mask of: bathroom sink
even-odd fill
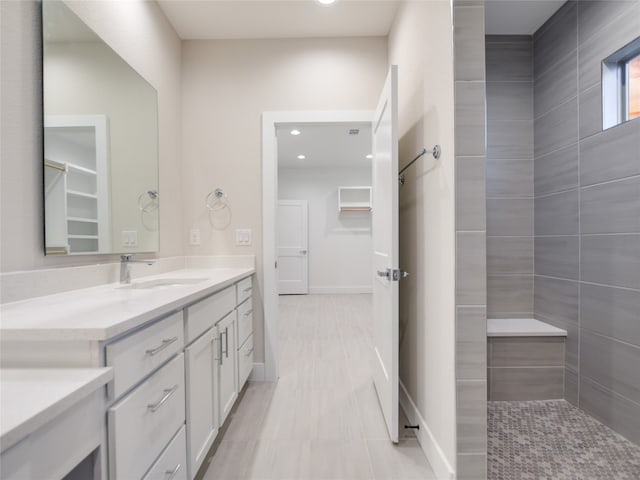
[[[206,278],[163,278],[145,281],[135,282],[130,284],[117,286],[120,289],[151,289],[160,287],[175,286],[180,286],[196,284],[208,279]]]

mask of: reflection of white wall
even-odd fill
[[[158,247],[157,219],[155,215],[142,217],[137,204],[137,197],[144,191],[158,188],[156,98],[154,90],[114,52],[102,43],[85,43],[79,44],[57,43],[47,45],[44,65],[45,83],[44,98],[46,115],[57,115],[105,114],[109,120],[110,146],[111,224],[111,244],[113,251],[156,251]],[[138,231],[138,247],[122,247],[121,236],[122,230]]]
[[[318,168],[290,169],[279,169],[278,188],[279,198],[291,200],[307,200],[309,204],[309,293],[362,293],[371,291],[371,254],[372,250],[370,214],[361,212],[339,213],[337,194],[338,186],[358,186],[371,184],[371,170],[366,168]]]

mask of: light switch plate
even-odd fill
[[[190,231],[190,235],[189,236],[191,245],[200,245],[201,243],[201,234],[200,229],[194,228],[193,227]]]
[[[252,233],[251,229],[236,229],[236,245],[245,246],[250,246],[252,242]]]
[[[128,247],[133,247],[137,246],[137,231],[133,230],[134,231],[129,231],[123,230],[121,233],[121,237],[122,245]]]

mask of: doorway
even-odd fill
[[[325,119],[320,121],[308,120],[313,114],[294,122],[279,121],[273,117],[292,115],[285,113],[263,115],[263,208],[265,340],[265,379],[278,380],[278,339],[280,332],[278,325],[278,306],[275,274],[277,270],[275,227],[277,220],[278,180],[279,154],[285,138],[300,136],[302,127],[312,129],[314,125],[324,125],[326,129],[338,125],[349,137],[360,132],[350,124],[368,125],[371,118],[371,150],[367,149],[355,155],[370,161],[371,185],[344,187],[334,184],[331,190],[338,193],[332,203],[338,207],[338,213],[348,212],[369,213],[376,207],[371,220],[370,247],[363,250],[370,256],[362,264],[366,276],[367,264],[372,268],[373,319],[371,359],[375,370],[372,378],[391,441],[398,443],[398,392],[399,388],[398,367],[398,282],[404,276],[398,265],[398,121],[397,98],[397,66],[392,64],[374,114],[354,120]],[[335,169],[328,163],[343,152],[344,147],[316,160],[323,162],[321,167],[333,173]],[[307,153],[290,152],[289,156],[305,161]],[[319,182],[315,179],[305,183],[310,190]],[[322,147],[335,143],[330,139],[317,143]],[[326,261],[333,260],[329,254],[320,260]],[[344,167],[340,161],[335,167]]]
[[[290,134],[293,129],[302,132],[302,127],[321,126],[337,126],[348,127],[352,125],[370,125],[373,111],[304,111],[302,112],[264,112],[263,117],[263,252],[265,331],[265,381],[275,381],[278,377],[278,296],[277,229],[278,231],[277,215],[279,196],[279,151],[280,143],[278,133],[286,134],[287,141],[303,135]],[[290,160],[299,162],[313,155],[301,152],[287,155]],[[310,244],[308,250],[309,262],[314,262],[314,246]],[[339,171],[339,165],[328,163],[328,170]],[[336,188],[335,212],[338,213],[337,192]],[[319,254],[317,259],[322,261],[323,255]],[[301,200],[301,198],[290,198],[290,200]],[[298,155],[305,155],[303,159],[298,158]]]

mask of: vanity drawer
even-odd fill
[[[237,294],[237,303],[239,304],[248,298],[250,298],[252,294],[252,276],[250,276],[240,281],[236,284]]]
[[[253,315],[252,300],[248,299],[238,307],[238,338],[237,345],[242,345],[248,337],[252,334],[253,328]]]
[[[134,479],[142,477],[185,421],[184,355],[180,354],[120,401],[108,410],[109,460],[109,475],[111,480]]]
[[[234,309],[236,305],[235,298],[235,291],[233,285],[196,303],[187,308],[186,333],[186,338],[187,344],[191,342],[211,327]]]
[[[186,443],[185,426],[182,426],[168,446],[155,463],[149,472],[144,476],[143,480],[187,480],[186,457]]]
[[[181,311],[170,316],[120,340],[106,346],[106,365],[114,367],[114,380],[109,386],[110,399],[117,398],[147,375],[156,369],[182,349],[184,345],[183,315]]]
[[[253,342],[253,337],[251,334],[249,337],[238,351],[238,391],[240,391],[251,373],[253,366],[254,351]]]

